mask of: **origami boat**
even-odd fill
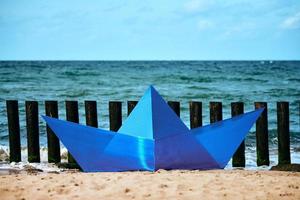
[[[139,170],[154,171],[160,169],[221,169],[225,167],[238,147],[245,138],[250,129],[264,109],[260,109],[209,125],[189,130],[185,125],[162,98],[154,88],[150,86],[117,133],[74,123],[44,116],[43,117],[49,126],[62,142],[80,166],[84,172],[103,172],[126,171]]]

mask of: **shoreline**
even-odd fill
[[[0,175],[0,199],[56,199],[60,198],[67,199],[149,199],[247,199],[300,199],[300,172],[262,171],[233,169],[235,170],[212,170],[204,171],[194,170],[190,171],[184,170],[173,170],[169,171],[163,170],[159,170],[155,172],[118,172],[86,173],[75,171],[70,171],[51,173],[39,172],[25,173],[6,175]]]

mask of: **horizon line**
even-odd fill
[[[57,61],[102,61],[115,62],[134,61],[132,62],[139,61],[147,62],[160,61],[184,61],[197,62],[201,61],[206,62],[214,62],[233,61],[252,61],[267,62],[290,61],[294,61],[299,62],[300,60],[300,59],[255,59],[219,59],[213,60],[207,59],[209,60],[203,59],[156,59],[158,60],[152,59],[119,59],[121,60],[115,59],[116,60],[110,59],[98,59],[100,60],[92,59],[47,59],[10,59],[4,60],[0,59],[0,62],[8,62],[27,61],[43,61],[41,62],[48,61],[46,62]]]

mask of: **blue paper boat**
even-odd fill
[[[189,130],[153,87],[151,85],[122,126],[117,132],[104,130],[44,116],[43,117],[49,126],[62,142],[80,166],[84,172],[105,172],[124,171],[141,170],[154,171],[160,169],[221,169],[225,167],[241,143],[245,138],[250,129],[264,109],[260,109],[209,125]]]

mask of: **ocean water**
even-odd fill
[[[108,101],[113,100],[123,101],[123,120],[126,120],[126,100],[139,100],[149,85],[153,85],[166,100],[181,101],[181,118],[189,127],[189,111],[188,102],[194,100],[203,102],[203,119],[204,125],[209,123],[209,101],[221,101],[223,105],[223,119],[231,117],[230,108],[230,103],[236,101],[243,101],[245,105],[245,112],[253,110],[255,101],[268,101],[269,138],[270,153],[272,164],[277,164],[277,144],[276,101],[290,101],[290,123],[292,162],[300,162],[300,122],[299,117],[300,107],[300,62],[295,61],[173,61],[0,61],[0,139],[1,151],[0,160],[7,160],[8,146],[8,136],[5,100],[12,99],[19,100],[22,152],[23,161],[26,161],[26,134],[24,100],[39,100],[39,115],[45,114],[44,100],[59,100],[59,117],[65,120],[65,113],[64,100],[79,100],[80,123],[85,124],[84,107],[84,100],[96,100],[98,104],[98,113],[99,127],[108,129]],[[246,157],[248,165],[255,165],[256,156],[254,126],[246,140]],[[46,153],[46,135],[44,122],[40,117],[40,137],[42,160],[47,160]]]

